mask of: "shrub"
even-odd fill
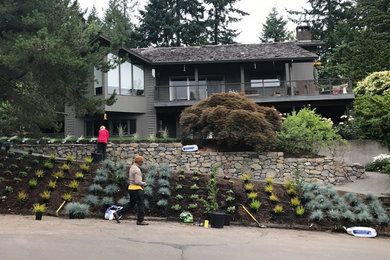
[[[184,198],[181,194],[177,194],[179,195],[176,195],[176,199],[181,200]]]
[[[88,190],[93,193],[96,194],[102,191],[103,191],[103,189],[101,185],[97,184],[93,184],[89,186]]]
[[[104,189],[105,194],[109,196],[113,196],[115,194],[119,191],[119,187],[115,184],[109,184],[111,185],[107,185]]]
[[[89,168],[90,166],[84,163],[85,164],[81,164],[80,166],[80,170],[81,169],[83,173],[87,173],[89,170]]]
[[[66,163],[62,164],[59,168],[60,170],[64,172],[68,172],[69,171],[71,166],[69,164]]]
[[[249,184],[245,184],[244,187],[247,192],[249,192],[253,191],[254,187],[255,186],[251,183],[247,183]]]
[[[179,184],[178,185],[177,184],[175,188],[176,190],[180,190],[184,187],[183,186]]]
[[[64,177],[64,172],[60,171],[56,171],[58,172],[55,172],[52,176],[57,179],[63,179]]]
[[[199,177],[195,176],[194,177],[193,176],[191,180],[195,182],[199,181]]]
[[[258,200],[254,200],[256,199],[252,200],[250,204],[250,208],[255,212],[259,212],[258,211],[262,203]]]
[[[122,198],[118,200],[118,205],[124,206],[125,205],[129,203],[129,198],[127,197],[122,197]]]
[[[176,211],[180,210],[181,208],[182,207],[178,204],[176,204],[174,205],[170,208]]]
[[[158,192],[161,196],[168,197],[172,194],[171,193],[169,189],[170,188],[164,187],[160,187],[162,188],[159,188]]]
[[[377,222],[382,225],[384,224],[388,224],[389,222],[389,218],[387,214],[385,213],[381,213],[379,214],[378,214],[377,218]]]
[[[279,140],[278,147],[286,152],[294,154],[305,153],[316,154],[322,146],[329,146],[342,139],[335,129],[332,129],[332,122],[330,120],[322,120],[320,115],[316,114],[315,109],[311,109],[306,107],[297,112],[293,111],[292,114],[287,115],[287,118],[282,122],[281,129],[277,134]]]
[[[85,196],[82,200],[83,203],[93,206],[97,206],[99,204],[99,200],[98,196],[94,195],[89,195]]]
[[[93,158],[91,157],[86,157],[84,160],[87,165],[91,164],[93,162]]]
[[[182,180],[185,179],[185,176],[181,174],[181,175],[178,176],[178,178]]]
[[[193,190],[198,190],[199,188],[196,184],[192,184],[194,185],[190,186],[190,189]]]
[[[108,170],[104,168],[99,168],[96,172],[96,176],[103,176],[107,178],[108,178]]]
[[[41,198],[45,201],[48,201],[49,200],[51,196],[51,192],[49,191],[42,191],[44,192],[40,193]]]
[[[314,199],[315,195],[311,192],[306,192],[303,194],[303,198],[307,201],[312,201],[310,200]]]
[[[250,174],[246,173],[245,173],[241,175],[241,179],[244,181],[249,181],[250,179]]]
[[[266,185],[265,188],[265,192],[269,194],[272,194],[273,190],[274,189],[272,185]]]
[[[234,214],[235,210],[236,212],[236,207],[235,206],[231,206],[227,208],[227,212],[233,214]]]
[[[269,196],[269,199],[273,202],[278,202],[279,200],[277,196],[273,193]]]
[[[257,198],[258,194],[255,192],[250,192],[248,195],[248,199],[252,200]]]
[[[273,210],[275,212],[273,213],[279,214],[283,212],[283,206],[280,205],[276,205]]]
[[[108,197],[106,196],[102,198],[100,204],[103,206],[108,207],[106,206],[111,206],[114,202],[113,198],[112,197]]]
[[[360,203],[362,202],[360,200],[355,194],[351,193],[347,193],[344,195],[344,199],[352,206],[355,206],[359,204]]]
[[[8,167],[9,170],[14,171],[12,170],[16,170],[20,167],[16,164],[10,164]]]
[[[73,202],[66,204],[65,209],[66,213],[72,218],[83,218],[89,215],[90,214],[89,209],[90,206],[86,204],[76,203],[71,203]]]
[[[153,176],[148,175],[147,177],[146,175],[145,181],[148,185],[149,186],[154,187],[155,185],[155,177]],[[165,180],[166,181],[165,184],[166,185],[170,186],[169,185],[169,181]]]
[[[292,206],[296,207],[300,205],[300,201],[298,197],[294,197],[293,199],[292,197],[290,201]]]
[[[164,199],[162,199],[158,201],[157,204],[158,207],[165,208],[168,206],[168,200]]]
[[[349,210],[348,210],[343,213],[343,217],[346,221],[350,222],[354,222],[356,219],[356,215],[352,212]]]
[[[191,200],[198,200],[199,199],[199,195],[197,194],[192,194],[190,197]]]
[[[53,154],[50,154],[49,156],[49,160],[53,162],[55,162],[57,159],[57,155]]]
[[[234,191],[231,189],[230,189],[226,191],[226,194],[234,194]]]
[[[5,192],[9,192],[7,193],[13,192],[13,187],[11,186],[6,186],[5,188]]]
[[[149,197],[152,197],[154,193],[152,186],[149,186],[149,185],[145,187],[144,190],[145,195]]]
[[[275,146],[277,139],[275,131],[279,130],[281,122],[281,117],[275,108],[262,107],[242,95],[230,93],[216,93],[192,106],[185,109],[181,114],[180,121],[181,135],[183,143],[194,143],[200,145],[207,143],[218,145],[232,149],[239,147],[245,147],[258,151],[271,148]],[[212,134],[212,139],[206,138]]]
[[[19,174],[19,176],[23,177],[27,177],[28,173],[25,171],[20,171]]]
[[[192,203],[188,205],[189,210],[190,209],[194,209],[198,207],[198,204],[196,203]]]
[[[74,190],[78,190],[77,189],[79,186],[79,182],[75,180],[72,180],[68,185],[68,187]]]
[[[322,221],[324,219],[324,215],[322,211],[323,210],[318,209],[314,211],[313,211],[310,216],[310,218],[309,216],[310,220],[317,221]]]
[[[296,190],[293,188],[291,188],[287,190],[287,193],[291,196],[296,196],[297,194]]]
[[[98,184],[99,183],[104,183],[108,178],[108,176],[106,175],[96,175],[94,178],[93,182]]]
[[[267,177],[266,182],[268,185],[272,185],[274,183],[274,179],[272,178],[268,178]]]
[[[44,169],[50,170],[53,169],[54,166],[52,162],[48,161],[47,160],[44,164]]]
[[[235,198],[231,196],[227,196],[225,200],[228,202],[230,201],[234,201],[235,199]]]
[[[340,215],[341,215],[339,210],[335,209],[332,209],[328,211],[328,216],[329,216],[331,220],[336,221],[340,219]]]
[[[171,169],[169,165],[170,164],[165,163],[161,163],[160,165],[160,169],[159,174],[160,178],[164,178],[166,179],[170,178],[171,174]]]
[[[66,193],[61,196],[61,197],[64,201],[68,202],[72,201],[72,197],[71,193]]]
[[[75,174],[75,178],[78,180],[82,180],[84,178],[84,174],[81,172],[76,172]]]
[[[38,178],[42,178],[44,174],[44,171],[42,170],[37,170],[35,173],[36,177]]]
[[[159,179],[158,182],[160,186],[165,187],[169,187],[170,185],[170,184],[169,180],[165,179]]]
[[[42,212],[42,213],[46,211],[47,207],[46,208],[46,204],[42,204],[36,203],[34,204],[33,205],[33,211],[32,209],[33,213],[35,213]]]
[[[28,194],[26,192],[22,191],[21,191],[19,192],[18,193],[18,200],[21,202],[25,202],[28,198]]]
[[[373,217],[371,215],[368,210],[367,211],[363,211],[358,214],[357,213],[357,218],[359,221],[367,223],[371,223],[373,221]]]
[[[37,180],[35,179],[30,179],[29,182],[29,187],[31,188],[35,188],[37,185]]]
[[[291,180],[286,180],[285,185],[284,183],[284,187],[288,190],[288,189],[292,188],[293,183],[292,182]]]
[[[75,160],[73,155],[67,155],[66,158],[67,163],[69,164],[73,164],[74,160]]]
[[[22,181],[22,179],[17,177],[14,177],[13,180],[14,181],[18,183],[18,182]]]
[[[302,216],[304,214],[305,210],[303,206],[301,205],[297,207],[296,210],[296,215],[298,216]]]

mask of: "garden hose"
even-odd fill
[[[241,205],[242,207],[251,218],[257,223],[260,228],[265,228],[265,226],[260,224],[256,219],[247,209],[244,205]]]

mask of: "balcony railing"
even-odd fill
[[[351,80],[347,79],[332,79],[308,80],[286,81],[281,81],[274,79],[276,80],[252,80],[251,82],[239,83],[226,83],[220,82],[216,84],[213,82],[211,83],[199,82],[198,88],[193,81],[186,85],[177,85],[173,86],[161,85],[156,86],[155,96],[155,100],[160,101],[174,101],[199,100],[210,96],[215,93],[241,93],[243,88],[245,95],[252,97],[272,97],[305,96],[328,95],[333,95],[352,94]]]

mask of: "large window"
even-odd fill
[[[103,94],[103,75],[102,71],[94,67],[94,95],[99,95]]]
[[[195,100],[196,90],[196,85],[194,77],[172,77],[170,80],[170,100]],[[215,93],[224,92],[224,81],[222,77],[218,76],[202,76],[198,78],[199,90],[199,98],[201,99],[206,98],[210,96]]]
[[[117,120],[112,120],[113,132],[113,136],[121,136],[119,135],[127,136],[132,135],[136,133],[136,120],[134,119],[119,119]]]
[[[108,71],[107,76],[108,94],[113,94],[114,90],[116,90],[116,93],[120,95],[137,95],[141,96],[144,95],[144,70],[142,65],[132,64],[131,62],[125,61],[112,70]],[[108,54],[108,60],[112,65],[117,61],[117,57],[112,54]]]

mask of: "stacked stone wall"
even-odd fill
[[[226,175],[238,178],[244,173],[249,173],[252,179],[259,180],[264,180],[269,177],[273,178],[278,182],[283,182],[289,179],[293,179],[298,171],[303,179],[308,182],[315,182],[321,184],[340,184],[356,180],[358,178],[366,178],[364,167],[358,164],[348,164],[335,160],[331,157],[305,158],[286,158],[283,152],[269,152],[265,153],[245,152],[213,152],[207,151],[183,152],[181,143],[133,143],[127,144],[113,143],[109,143],[107,147],[108,158],[128,161],[130,163],[137,154],[144,156],[147,163],[156,164],[164,162],[169,164],[173,170],[184,169],[188,171],[198,170],[202,173],[208,173],[214,165],[218,164],[220,173]],[[31,149],[35,152],[47,155],[55,154],[61,157],[71,154],[78,160],[82,160],[86,157],[91,156],[96,150],[96,144],[78,144],[47,144],[43,145],[21,144],[14,144],[13,147],[17,149],[22,149],[27,151]]]

